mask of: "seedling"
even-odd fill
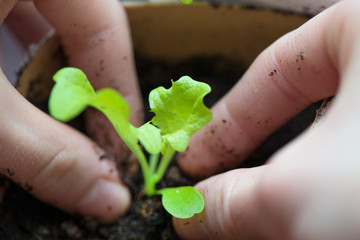
[[[55,119],[65,122],[69,121],[77,116],[88,106],[94,107],[102,112],[110,121],[121,138],[138,159],[144,178],[145,191],[148,196],[152,196],[156,194],[162,195],[162,202],[164,207],[169,213],[178,218],[189,218],[203,210],[204,206],[204,200],[202,196],[195,188],[187,186],[156,190],[156,185],[164,175],[176,151],[181,152],[187,148],[190,137],[212,119],[212,112],[203,104],[203,97],[211,91],[210,85],[196,81],[187,76],[181,77],[178,81],[172,82],[172,86],[168,89],[159,87],[151,91],[149,96],[150,110],[156,114],[150,121],[138,128],[130,124],[130,107],[123,97],[116,91],[110,88],[101,89],[95,92],[85,74],[79,69],[68,67],[60,70],[53,77],[55,84],[50,95],[49,108],[50,113]],[[149,153],[149,160],[147,160],[142,147]]]
[[[193,0],[181,0],[182,3],[187,4],[191,4]]]

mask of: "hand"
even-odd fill
[[[208,176],[225,167],[234,167],[269,134],[311,103],[335,94],[337,94],[324,120],[316,127],[308,130],[273,156],[266,165],[254,168],[233,170],[210,178],[201,182],[196,187],[205,197],[205,210],[200,214],[186,220],[174,219],[175,229],[185,239],[317,239],[360,239],[360,214],[359,210],[360,190],[360,154],[359,150],[360,134],[360,31],[360,1],[350,0],[338,3],[312,19],[298,29],[282,37],[262,53],[255,61],[240,81],[213,109],[214,119],[206,128],[191,139],[189,151],[180,158],[180,163],[185,170],[194,176]],[[217,147],[217,141],[224,144],[225,148]]]
[[[128,209],[130,201],[129,191],[121,182],[114,162],[101,157],[105,153],[93,141],[63,124],[54,120],[37,109],[29,103],[10,85],[5,76],[1,72],[0,77],[0,108],[2,112],[0,119],[0,169],[2,173],[21,185],[31,193],[40,199],[71,213],[78,213],[96,217],[105,222],[113,220]],[[98,1],[94,0],[81,1],[65,0],[37,0],[33,2],[38,10],[55,29],[60,37],[69,61],[71,65],[83,69],[96,88],[100,88],[106,85],[118,89],[130,102],[131,107],[137,112],[141,112],[140,96],[133,64],[133,59],[127,22],[125,13],[117,0]],[[88,127],[95,132],[100,143],[105,146],[104,129],[110,128],[107,120],[96,118],[90,116]],[[7,14],[16,3],[16,0],[1,0],[0,23],[2,23]],[[29,31],[16,27],[17,23],[9,19],[15,31],[24,35]],[[114,143],[119,143],[119,139],[111,127],[110,141]],[[119,144],[107,146],[106,150],[119,153]],[[131,121],[136,124],[142,120],[140,114],[134,114]]]

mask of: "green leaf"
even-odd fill
[[[49,99],[49,112],[54,118],[64,122],[69,121],[81,113],[95,96],[95,92],[88,80],[85,74],[79,69],[68,67],[60,70],[55,74],[53,78],[56,83],[51,92]]]
[[[129,123],[131,110],[125,99],[115,90],[107,88],[95,92],[85,74],[80,69],[69,67],[59,70],[53,77],[55,84],[50,95],[49,104],[49,111],[52,116],[57,119],[65,122],[70,120],[80,114],[87,106],[91,106],[103,112],[111,122],[120,136],[133,152],[135,150],[137,156],[143,155],[141,148],[137,144],[138,141],[136,129]]]
[[[131,111],[129,106],[125,99],[116,91],[113,89],[107,88],[103,88],[105,89],[97,90],[96,95],[89,104],[90,105],[96,108],[105,114],[110,120],[115,122],[119,120],[119,119],[125,121],[129,122],[130,118],[130,115]]]
[[[212,119],[212,112],[204,105],[203,100],[204,96],[212,90],[208,84],[196,81],[187,76],[184,76],[177,81],[172,83],[172,87],[168,89],[161,87],[159,87],[151,91],[149,96],[150,108],[155,114],[152,120],[153,124],[161,129],[161,133],[163,137],[162,153],[164,154],[166,148],[166,144],[170,144],[173,149],[180,152],[185,150],[188,144],[190,138],[195,132],[199,130]]]
[[[162,142],[161,134],[160,133],[160,129],[156,127],[148,122],[137,129],[137,135],[139,140],[149,154],[156,154],[160,153]]]
[[[162,203],[164,207],[173,217],[185,219],[191,217],[195,214],[199,213],[203,211],[205,205],[204,200],[201,194],[193,187],[185,186],[186,187],[166,188],[162,189],[158,191],[162,196]]]
[[[187,4],[191,4],[192,2],[192,0],[181,0],[182,3]]]
[[[155,130],[148,127],[139,130],[130,123],[130,115],[131,111],[129,106],[125,99],[115,90],[107,88],[99,90],[95,93],[86,76],[80,69],[72,68],[63,68],[56,73],[53,78],[56,83],[52,90],[49,101],[49,106],[50,114],[57,119],[63,121],[68,121],[80,114],[88,105],[98,109],[105,114],[112,124],[121,138],[138,159],[142,169],[146,184],[146,188],[152,190],[154,186],[148,186],[150,181],[150,176],[149,167],[144,154],[138,143],[138,134],[145,145],[149,146],[151,151],[157,151],[159,143],[151,145],[147,138],[150,134],[155,135]]]
[[[109,88],[105,88],[100,90],[96,92],[96,97],[91,101],[90,105],[99,110],[106,115],[106,116],[110,121],[119,135],[126,144],[130,147],[129,145],[136,148],[134,145],[137,145],[137,140],[136,131],[132,128],[136,128],[129,123],[130,117],[130,108],[126,101],[118,92],[114,90]]]
[[[113,89],[107,88],[96,91],[96,97],[94,97],[90,104],[92,106],[96,108],[106,115],[106,116],[110,121],[121,138],[133,153],[139,158],[144,159],[138,161],[146,161],[145,157],[138,143],[138,129],[130,123],[130,117],[131,111],[129,106],[125,99],[116,91]]]

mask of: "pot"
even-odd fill
[[[127,2],[125,6],[129,20],[134,48],[137,54],[150,59],[164,61],[172,63],[200,56],[218,56],[225,57],[246,66],[250,64],[260,52],[282,35],[298,27],[309,19],[305,15],[284,13],[268,9],[254,8],[238,5],[199,3],[194,3],[190,5],[184,5],[176,3],[137,3]],[[35,104],[40,103],[48,98],[49,90],[52,86],[52,76],[59,69],[67,65],[59,40],[55,33],[51,33],[44,41],[37,52],[21,71],[16,87],[19,92]]]
[[[216,68],[226,74],[221,75],[222,81],[216,85],[228,85],[226,89],[219,92],[219,98],[235,82],[239,79],[242,73],[230,71],[234,68],[239,69],[242,65],[245,70],[260,52],[282,35],[298,27],[308,20],[308,17],[300,14],[291,14],[264,8],[255,8],[237,4],[226,4],[196,3],[185,5],[177,3],[149,3],[127,2],[125,6],[128,15],[140,81],[154,69],[164,68],[164,66],[178,67],[187,62],[193,64],[193,60],[200,59],[203,65],[195,65],[205,69],[205,75],[207,69]],[[158,199],[153,200],[145,198],[137,193],[133,199],[142,200],[142,206],[135,202],[130,211],[141,213],[141,217],[145,219],[145,225],[137,225],[142,220],[125,217],[116,224],[108,226],[101,226],[91,219],[81,219],[70,216],[52,207],[40,202],[20,188],[12,184],[5,196],[1,211],[10,217],[0,223],[4,228],[10,225],[13,230],[19,234],[24,231],[23,224],[27,226],[24,233],[18,239],[25,238],[29,232],[46,239],[53,239],[60,236],[69,239],[82,239],[91,237],[93,239],[163,239],[177,239],[171,225],[171,218],[164,213]],[[59,69],[68,65],[57,34],[52,32],[43,42],[36,53],[20,72],[16,87],[19,92],[35,105],[46,111],[50,90],[53,85],[52,76]],[[310,109],[311,116],[308,120],[300,119],[301,127],[297,127],[295,132],[288,127],[283,128],[286,136],[286,142],[281,134],[280,145],[268,151],[269,145],[263,144],[250,158],[255,159],[259,158],[259,154],[265,159],[274,151],[297,134],[311,122],[315,111]],[[168,172],[166,180],[175,181],[181,171],[174,166]],[[168,81],[177,74],[170,72],[164,81]],[[124,180],[139,185],[142,180],[133,180]],[[35,217],[42,212],[46,212],[43,218]],[[208,63],[215,61],[215,67],[209,67]],[[16,218],[18,208],[21,212],[20,218]],[[232,80],[230,85],[225,83]],[[256,161],[259,165],[262,161]]]

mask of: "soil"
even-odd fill
[[[154,239],[178,239],[172,227],[171,217],[164,211],[159,197],[148,198],[143,195],[143,181],[140,171],[131,174],[123,173],[124,181],[131,189],[133,202],[128,213],[114,224],[106,225],[101,225],[93,219],[69,215],[34,198],[25,190],[4,178],[0,180],[0,185],[9,185],[0,206],[0,239],[19,240],[27,239],[31,240],[52,239],[87,239],[91,240],[102,239],[134,239],[138,240],[145,239],[149,240]],[[160,85],[170,87],[170,79],[176,80],[184,75],[188,75],[197,80],[209,83],[213,90],[205,99],[206,106],[210,106],[226,92],[241,76],[245,69],[242,64],[216,56],[209,58],[198,57],[176,64],[169,64],[159,61],[154,61],[137,56],[137,68],[144,96],[148,96],[150,90]],[[256,150],[251,155],[240,167],[250,167],[263,164],[269,156],[309,126],[314,119],[319,103],[311,106],[275,133]],[[186,185],[191,185],[195,183],[185,177],[174,161],[168,171],[164,180],[159,183],[160,187]],[[146,108],[147,118],[151,119],[151,114]],[[143,106],[149,106],[146,101]]]

